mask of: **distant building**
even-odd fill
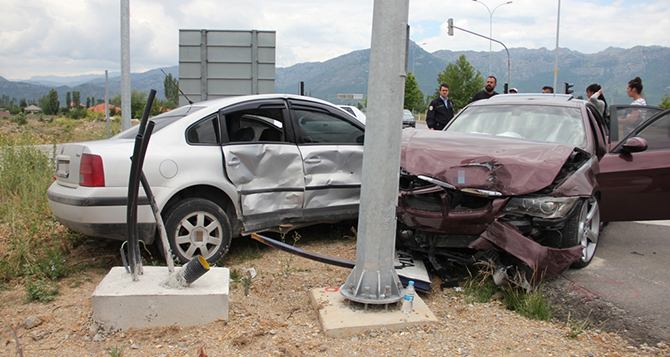
[[[10,112],[6,110],[0,110],[0,118],[9,118],[10,116]]]
[[[98,112],[104,113],[105,111],[105,104],[103,103],[96,105],[88,108],[87,110],[92,111],[97,113]],[[110,104],[109,107],[110,113],[114,110],[118,113],[122,112],[121,111],[121,108]]]
[[[32,104],[24,108],[24,110],[27,113],[31,113],[33,114],[43,112],[43,111],[40,107]]]

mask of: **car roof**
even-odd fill
[[[335,104],[317,98],[290,94],[273,93],[271,94],[259,94],[253,95],[235,96],[213,99],[205,101],[193,103],[192,105],[208,108],[213,107],[221,107],[237,103],[254,100],[273,99],[290,99],[308,101],[316,102],[332,106]]]
[[[575,99],[572,95],[562,94],[525,93],[520,94],[502,94],[496,95],[486,100],[479,100],[470,104],[474,106],[485,105],[493,105],[506,103],[515,104],[521,104],[564,105],[573,102],[575,103],[584,101]]]

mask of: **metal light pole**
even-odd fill
[[[513,3],[513,1],[509,1],[505,3],[497,5],[492,11],[489,8],[486,4],[482,2],[477,0],[473,0],[473,1],[483,5],[487,10],[489,12],[490,18],[490,29],[489,38],[492,38],[492,18],[494,13],[496,9],[504,5],[511,4]],[[489,70],[488,75],[491,75],[492,57],[492,43],[490,40],[489,59]]]
[[[554,96],[556,93],[558,88],[557,87],[558,64],[559,54],[559,40],[560,18],[560,0],[558,0],[557,20],[556,41],[555,57],[555,61],[554,86]]]
[[[131,92],[130,69],[130,47],[129,2],[131,0],[121,0],[121,93],[122,105],[121,109],[122,115],[122,130],[125,130],[131,127],[131,118],[132,114],[131,107]]]
[[[419,48],[424,45],[426,45],[426,43],[425,42],[420,45],[419,45],[415,43],[416,45],[412,52],[412,72],[416,77],[415,68],[415,58],[414,54],[417,48]]]

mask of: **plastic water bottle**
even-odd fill
[[[409,282],[405,290],[405,293],[402,305],[402,312],[405,313],[411,313],[413,309],[413,305],[414,299],[415,294],[414,281],[409,281]]]

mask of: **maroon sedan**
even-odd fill
[[[399,199],[398,204],[399,248],[423,254],[438,271],[455,263],[471,263],[478,260],[493,262],[500,276],[511,279],[514,271],[546,278],[559,274],[569,266],[580,268],[590,264],[596,250],[602,222],[670,218],[670,112],[650,107],[612,107],[612,126],[590,103],[564,95],[515,95],[498,96],[471,104],[459,113],[443,131],[408,130],[403,132]],[[619,128],[617,117],[627,116],[626,110],[634,112],[643,123],[633,129]]]

